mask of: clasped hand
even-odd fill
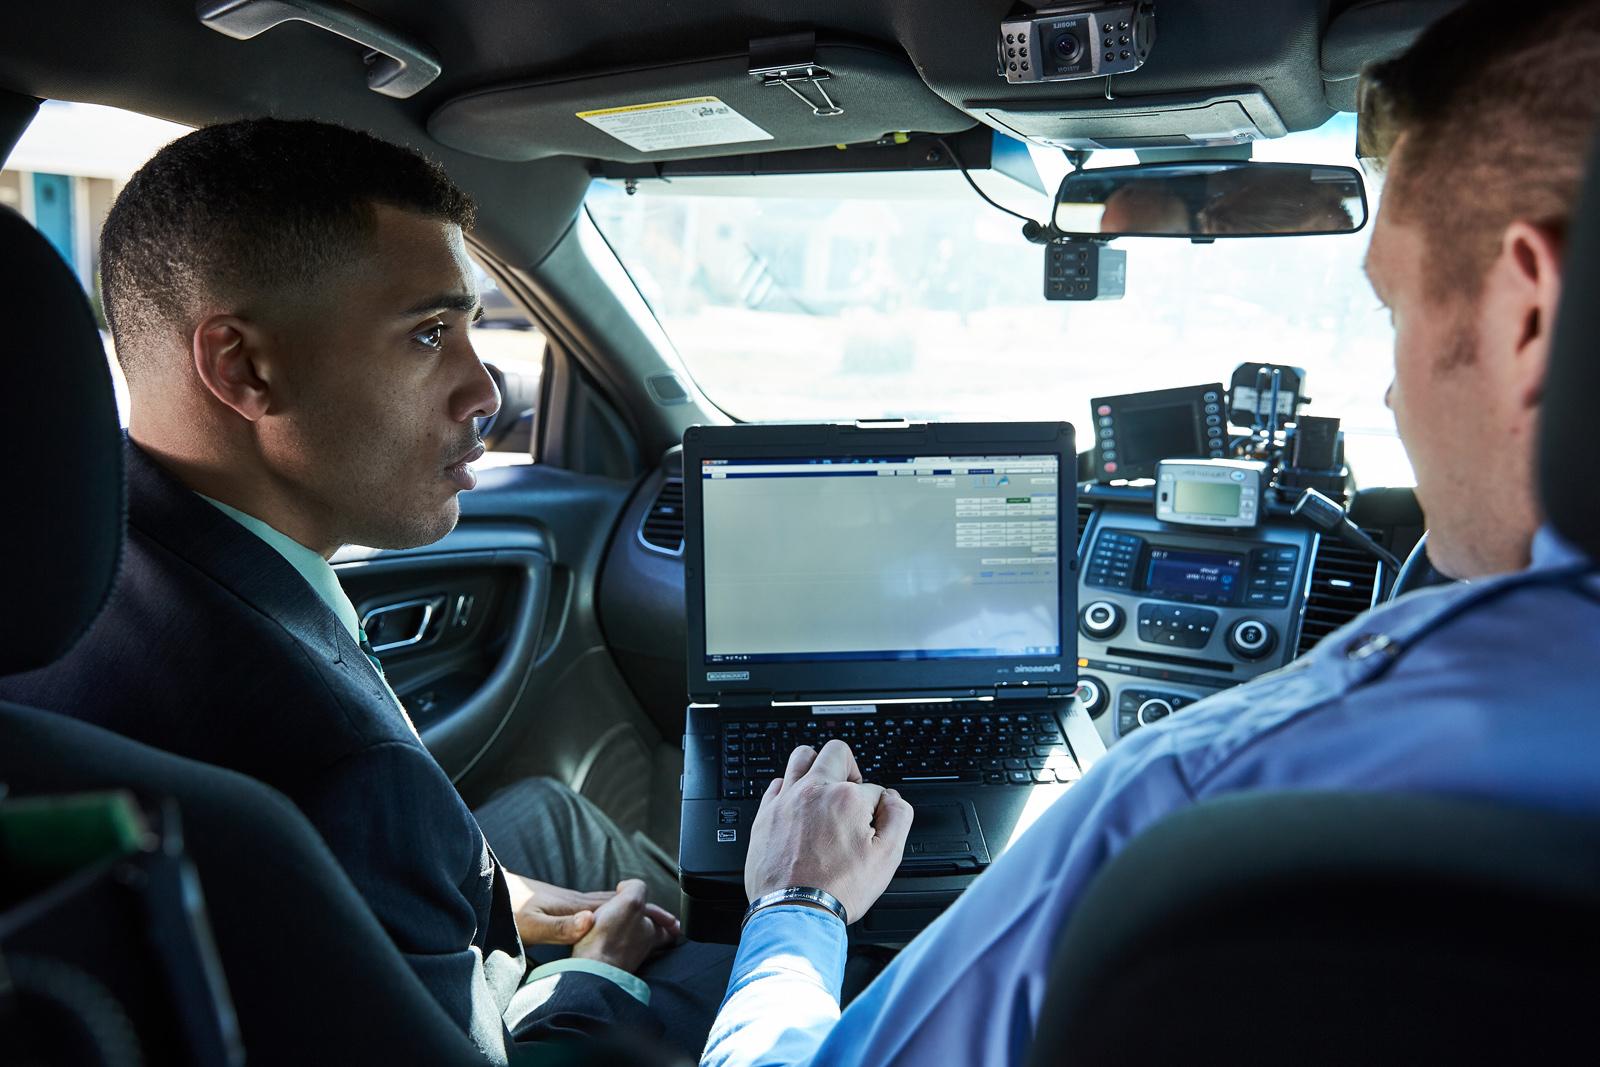
[[[645,883],[636,879],[621,881],[614,891],[579,892],[506,872],[518,932],[524,945],[571,944],[573,957],[591,959],[634,972],[653,951],[674,944],[682,933],[678,920],[666,910],[645,900]]]

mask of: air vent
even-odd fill
[[[1077,540],[1079,556],[1081,555],[1084,533],[1095,506],[1093,503],[1078,499],[1077,504]]]
[[[681,555],[683,548],[685,522],[684,517],[684,489],[682,478],[670,478],[663,485],[642,522],[639,532],[640,540],[650,549],[672,555]]]
[[[1306,601],[1297,654],[1302,656],[1325,637],[1373,606],[1379,563],[1366,552],[1325,535],[1319,539],[1313,564],[1310,589]]]

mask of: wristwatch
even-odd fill
[[[849,922],[845,907],[837,897],[823,889],[804,886],[792,886],[762,896],[752,901],[741,923],[741,930],[757,912],[776,905],[799,903],[820,908],[831,912],[846,926]]]

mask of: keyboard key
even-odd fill
[[[1052,783],[1056,780],[1053,772],[1043,769],[1032,770],[1033,781],[1037,783]]]
[[[818,749],[835,736],[849,745],[865,778],[879,782],[974,782],[1031,784],[1038,769],[1055,774],[1060,759],[1067,774],[1077,777],[1054,716],[1044,712],[1010,712],[1000,716],[969,704],[901,705],[901,714],[883,719],[854,717],[819,721],[797,720],[727,724],[723,731],[724,790],[737,797],[760,797],[770,780],[782,774],[791,752],[802,745]]]
[[[956,783],[960,782],[975,783],[980,780],[977,771],[957,770],[941,770],[933,772],[908,774],[892,780],[910,784],[923,783]]]

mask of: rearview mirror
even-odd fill
[[[1367,223],[1368,208],[1360,173],[1353,167],[1237,161],[1189,161],[1076,171],[1063,180],[1054,207],[1054,226],[1064,234],[1083,237],[1156,236],[1197,238],[1355,233]]]

